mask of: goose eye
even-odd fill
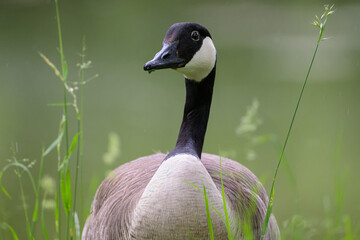
[[[200,35],[198,31],[193,31],[191,34],[191,36],[192,40],[197,41],[200,39]]]

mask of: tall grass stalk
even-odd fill
[[[41,181],[43,176],[44,162],[44,148],[42,151],[40,162],[40,168],[38,177],[37,190],[35,194],[35,205],[33,213],[31,231],[31,235],[34,235],[35,227],[38,217],[39,204],[40,200],[40,189]]]
[[[59,52],[60,56],[62,73],[56,68],[54,64],[49,61],[42,53],[41,56],[45,61],[54,71],[57,77],[62,81],[63,87],[63,118],[60,124],[59,132],[59,136],[65,134],[66,153],[61,161],[61,141],[59,141],[57,145],[58,153],[58,190],[56,198],[56,203],[57,207],[55,209],[56,223],[58,238],[61,240],[61,233],[63,232],[61,229],[61,209],[60,196],[62,201],[64,210],[65,210],[66,220],[65,239],[69,239],[69,237],[73,239],[79,238],[77,232],[79,232],[79,223],[76,210],[76,204],[78,188],[78,179],[80,163],[80,159],[82,144],[82,105],[80,110],[77,103],[77,97],[74,91],[74,88],[70,87],[67,82],[68,69],[63,50],[62,36],[59,11],[58,0],[55,0],[55,6],[56,10],[59,45]],[[73,107],[76,113],[76,120],[77,132],[72,139],[71,145],[69,144],[68,121],[68,105]],[[70,159],[74,152],[76,148],[76,152],[74,193],[72,193],[72,187],[70,173]],[[82,89],[82,85],[84,84],[84,68],[80,68],[81,81],[79,86],[74,87]],[[82,62],[82,67],[85,60],[84,56],[85,48],[85,40],[83,41]],[[67,94],[72,95],[73,102],[68,104],[67,100]],[[75,236],[69,235],[73,227],[77,230]]]
[[[287,144],[293,125],[296,116],[302,97],[303,93],[307,83],[310,72],[312,68],[313,63],[320,44],[321,40],[323,40],[323,35],[326,25],[329,14],[330,15],[335,12],[332,10],[334,5],[330,7],[326,5],[325,10],[320,19],[317,15],[313,25],[319,28],[319,34],[314,53],[313,54],[310,65],[307,72],[302,88],[300,92],[298,100],[294,111],[288,131],[285,140],[276,169],[274,175],[268,203],[267,210],[263,225],[262,232],[261,240],[263,240],[265,234],[267,230],[269,220],[271,215],[274,197],[274,188],[279,168],[282,161]]]
[[[58,240],[63,239],[63,232],[66,240],[71,239],[80,239],[81,235],[81,226],[76,208],[78,187],[79,171],[81,162],[79,157],[82,155],[83,127],[83,85],[86,84],[84,71],[91,66],[91,61],[85,62],[85,54],[86,46],[84,37],[81,58],[79,82],[74,82],[75,87],[70,87],[67,82],[68,68],[64,54],[58,0],[54,0],[55,5],[59,45],[59,52],[61,64],[61,71],[44,55],[40,53],[41,57],[45,62],[54,72],[57,77],[61,80],[63,88],[63,103],[51,105],[56,106],[61,106],[63,109],[63,114],[60,123],[57,138],[52,142],[48,148],[42,150],[40,161],[40,167],[36,183],[30,169],[35,161],[26,166],[27,159],[20,161],[16,159],[17,145],[12,159],[10,159],[8,164],[0,171],[0,188],[5,195],[10,199],[12,198],[1,183],[2,178],[5,172],[10,168],[14,168],[19,181],[20,194],[25,218],[27,240],[35,240],[35,236],[36,224],[40,216],[44,239],[49,239],[44,214],[44,205],[46,198],[46,190],[44,194],[40,187],[43,179],[44,165],[45,158],[53,149],[57,149],[58,170],[57,183],[57,191],[55,191],[55,206],[54,210],[55,222],[55,227]],[[22,176],[24,172],[27,174],[34,192],[35,200],[34,207],[31,208],[27,205],[25,195]],[[68,118],[68,106],[72,107],[76,113],[76,121],[77,131],[73,137],[71,144],[69,141]],[[72,186],[70,172],[70,160],[76,149],[74,193],[71,192]],[[7,229],[12,233],[14,239],[18,239],[15,231],[8,223],[2,223],[0,227]],[[81,92],[81,105],[79,109],[77,102],[77,96],[75,92],[79,88]],[[66,219],[65,225],[66,227],[65,232],[62,228],[62,210],[64,210]],[[65,136],[65,154],[62,154],[62,140]],[[74,100],[70,103],[66,101],[68,93]],[[97,78],[96,75],[87,81]],[[32,215],[28,214],[32,210]]]
[[[17,172],[17,174],[19,182],[21,196],[23,207],[25,217],[26,225],[26,230],[28,238],[30,240],[32,239],[31,229],[30,222],[28,214],[28,210],[25,197],[23,186],[21,178],[21,173],[19,172]],[[19,171],[19,170],[20,169],[16,170]]]
[[[76,213],[76,206],[78,191],[78,185],[79,171],[81,164],[81,158],[83,147],[83,93],[83,86],[85,83],[85,69],[88,67],[85,62],[86,40],[85,35],[83,38],[81,57],[81,64],[79,64],[80,81],[78,85],[78,86],[80,93],[80,105],[79,110],[77,114],[77,131],[79,134],[79,141],[77,149],[76,158],[75,178],[74,189],[73,209],[73,213],[77,214]],[[76,222],[74,217],[74,219],[74,225]],[[75,239],[77,239],[77,237],[75,234]],[[82,179],[79,181],[82,182]]]
[[[60,55],[62,72],[61,79],[63,83],[63,101],[64,105],[63,107],[65,119],[65,134],[66,150],[67,152],[69,148],[68,133],[68,124],[67,103],[67,94],[66,83],[68,72],[67,62],[66,62],[63,50],[62,35],[61,28],[60,15],[59,11],[58,0],[54,0],[55,2],[56,13],[57,25],[58,32],[59,48],[59,53]]]
[[[46,240],[49,240],[49,236],[48,235],[46,226],[45,221],[44,210],[45,212],[44,205],[44,204],[42,204],[41,211],[41,221],[43,233]],[[43,199],[43,203],[44,203],[44,202],[46,199],[46,194],[45,192]]]
[[[58,0],[55,0],[59,42],[59,52],[61,60],[62,72],[61,78],[63,83],[64,94],[63,99],[64,104],[63,108],[64,112],[65,124],[66,155],[63,164],[62,173],[60,176],[60,183],[61,193],[65,209],[66,217],[66,239],[68,239],[70,230],[71,227],[78,228],[78,221],[74,218],[77,217],[76,206],[78,187],[78,179],[80,163],[80,158],[82,147],[83,133],[82,128],[83,125],[82,120],[83,118],[82,111],[83,102],[81,94],[81,105],[78,109],[76,96],[72,89],[68,86],[66,81],[68,72],[67,65],[63,51],[62,36],[59,11]],[[73,106],[76,112],[76,119],[77,133],[74,137],[71,145],[69,149],[68,134],[68,117],[66,93],[71,93],[74,101]],[[75,173],[74,194],[71,193],[71,186],[70,169],[69,160],[76,147],[77,149],[76,154]],[[79,85],[82,95],[82,86],[84,83],[84,68],[80,68],[81,81]],[[85,61],[85,38],[83,39],[82,58],[82,62],[81,66],[83,66]],[[78,234],[75,234],[74,238],[78,239]],[[72,195],[74,195],[72,205],[71,202]]]
[[[64,55],[63,51],[62,36],[61,31],[60,12],[59,14],[58,0],[55,0],[56,15],[57,23],[58,34],[59,44],[59,52],[61,60],[62,72],[62,77],[65,79],[62,79],[63,83],[63,101],[64,105],[63,108],[65,123],[65,132],[66,152],[68,152],[68,147],[69,149],[68,142],[68,125],[67,104],[67,100],[65,82],[67,78],[67,66]],[[58,216],[58,224],[59,222],[58,229],[58,234],[59,240],[61,240],[61,213],[60,208],[61,210],[60,201],[58,197],[58,211],[59,209]],[[58,168],[58,196],[61,196],[61,174]],[[67,234],[68,233],[68,229],[67,228],[66,233]]]

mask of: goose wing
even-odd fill
[[[264,219],[266,214],[268,199],[268,197],[264,188],[256,176],[248,169],[239,163],[230,159],[221,156],[221,170],[223,177],[224,192],[231,209],[236,214],[239,219],[241,224],[251,224],[253,239],[260,239]],[[222,192],[220,169],[220,157],[215,155],[203,153],[201,158],[204,165],[208,171],[219,191]],[[268,225],[267,235],[263,238],[269,240],[279,239],[280,234],[275,217],[271,215]],[[240,226],[240,231],[243,235],[245,225]]]
[[[84,227],[82,239],[85,240],[113,240],[128,239],[129,233],[129,229],[131,222],[132,213],[146,186],[160,165],[165,156],[164,154],[159,153],[139,158],[130,162],[124,164],[115,169],[101,184],[98,189],[94,198],[91,209],[91,213],[86,222]]]

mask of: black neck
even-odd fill
[[[200,82],[198,82],[191,80],[185,78],[186,90],[186,99],[183,118],[179,134],[175,148],[167,155],[166,159],[177,154],[184,153],[191,154],[200,158],[207,126],[209,116],[216,70],[216,65],[207,77]]]

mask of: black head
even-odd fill
[[[206,28],[199,24],[193,23],[176,23],[170,27],[165,36],[162,49],[157,53],[153,59],[144,65],[144,70],[148,71],[160,69],[172,68],[184,74],[186,78],[193,80],[200,81],[210,73],[215,66],[216,58],[216,50],[213,44],[210,34]]]

